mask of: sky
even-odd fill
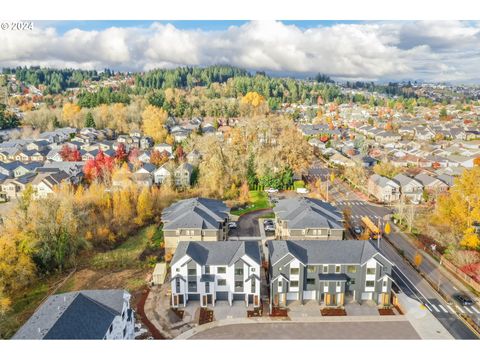
[[[227,64],[244,68],[253,71],[264,71],[273,75],[304,77],[320,73],[326,74],[337,80],[399,81],[410,80],[462,83],[480,83],[480,22],[464,21],[244,21],[41,21],[35,22],[33,31],[0,31],[0,67],[25,66],[66,67],[101,70],[107,68],[122,71],[144,71],[156,68],[173,68],[179,66],[206,66],[216,64]]]

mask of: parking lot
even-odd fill
[[[268,214],[272,213],[272,209],[262,210],[256,211],[240,216],[237,222],[237,228],[229,230],[229,236],[237,237],[260,237],[260,232],[259,228],[258,219]]]
[[[286,322],[227,325],[206,330],[191,337],[190,339],[243,339],[247,340],[278,339],[292,339],[290,340],[312,339],[420,339],[419,335],[408,321],[363,321],[353,322],[332,322],[310,323],[290,323]]]

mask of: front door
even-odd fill
[[[259,297],[260,296],[256,295],[254,297],[254,306],[257,307],[259,306]]]
[[[200,304],[204,307],[206,307],[208,304],[208,296],[206,295],[202,295],[202,304]]]
[[[173,305],[174,307],[178,307],[179,302],[178,295],[174,295],[173,298]]]

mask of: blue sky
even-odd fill
[[[231,26],[241,26],[249,21],[239,20],[214,20],[210,21],[202,20],[198,21],[192,20],[160,20],[156,21],[148,20],[97,20],[93,21],[89,20],[83,21],[74,20],[70,21],[35,21],[36,25],[42,27],[54,27],[58,33],[62,34],[72,29],[76,28],[87,31],[95,30],[99,31],[112,27],[133,27],[148,28],[153,22],[165,23],[169,23],[180,29],[190,30],[199,29],[206,31],[219,31],[228,29]],[[362,22],[363,21],[349,20],[280,20],[287,25],[295,25],[300,28],[304,29],[322,26],[327,27],[340,23],[349,24]]]

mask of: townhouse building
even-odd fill
[[[228,301],[231,307],[234,301],[242,301],[247,306],[252,305],[256,307],[260,306],[260,279],[261,257],[258,243],[254,241],[208,242],[183,241],[179,243],[171,263],[171,283],[172,303],[173,307],[185,306],[188,301],[199,301],[202,307],[213,305],[218,301]]]
[[[382,255],[371,242],[354,240],[334,241],[318,241],[272,240],[267,242],[269,258],[269,269],[268,274],[270,289],[270,301],[271,307],[286,307],[290,301],[315,301],[322,306],[342,306],[348,302],[372,301],[382,307],[391,303],[391,275],[392,263]]]

